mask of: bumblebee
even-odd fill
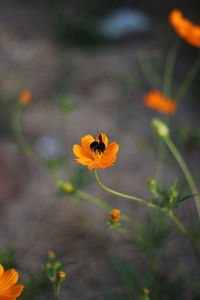
[[[102,136],[100,133],[98,137],[99,142],[97,141],[92,142],[90,145],[90,149],[94,151],[94,152],[98,150],[99,153],[104,152],[106,148],[105,145],[102,140]]]

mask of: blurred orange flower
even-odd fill
[[[193,46],[200,47],[200,26],[198,25],[193,24],[191,21],[183,17],[182,11],[175,9],[171,11],[169,15],[169,20],[174,29],[178,34],[180,36],[190,44]]]
[[[19,102],[23,104],[28,104],[31,100],[32,96],[32,92],[29,90],[25,90],[20,94],[19,98]]]
[[[144,101],[147,106],[158,111],[159,112],[167,114],[170,114],[175,113],[175,112],[177,108],[177,104],[174,100],[166,98],[165,97],[160,91],[156,90],[153,90],[144,95]]]
[[[115,209],[111,211],[110,214],[112,223],[118,223],[119,221],[120,215],[121,213],[119,209]]]
[[[94,140],[93,136],[89,135],[85,135],[81,140],[81,146],[77,144],[73,145],[73,152],[78,158],[74,160],[80,163],[80,164],[87,165],[88,169],[90,170],[94,168],[99,168],[104,169],[110,166],[114,163],[116,159],[116,155],[119,149],[119,145],[115,142],[108,144],[108,139],[106,135],[102,133],[101,132]]]
[[[23,290],[24,286],[21,284],[16,285],[15,283],[18,281],[18,272],[13,269],[12,269],[5,271],[2,265],[0,265],[0,300],[16,300],[16,298],[20,296]]]

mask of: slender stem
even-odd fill
[[[95,167],[94,171],[95,177],[99,185],[105,190],[113,194],[121,197],[130,199],[146,205],[149,206],[154,207],[158,207],[154,204],[150,203],[147,201],[140,198],[129,195],[122,193],[118,192],[107,187],[101,182],[99,178],[97,173],[97,169]]]
[[[60,283],[57,283],[57,285],[55,291],[55,300],[59,300],[60,298],[60,285],[61,287]]]
[[[192,175],[183,158],[173,142],[169,136],[167,136],[167,137],[163,139],[166,144],[173,155],[174,156],[183,172],[193,194],[197,211],[199,218],[200,216],[200,196],[196,185]]]
[[[200,259],[200,248],[198,247],[193,239],[185,227],[180,221],[174,214],[173,211],[170,211],[165,214],[176,224],[176,225],[180,231],[183,235],[184,236],[187,238],[190,243],[193,248],[194,251],[199,259]]]
[[[151,87],[151,88],[155,89],[158,85],[158,83],[159,79],[158,79],[156,74],[154,70],[151,65],[152,64],[147,63],[141,55],[139,55],[138,58],[139,58],[138,60],[142,71],[145,78],[148,82]]]
[[[180,101],[183,96],[184,95],[186,90],[189,86],[192,81],[200,68],[200,60],[198,60],[193,66],[189,72],[187,74],[185,78],[179,88],[176,94],[175,99],[178,101]]]
[[[77,190],[76,192],[78,196],[79,196],[84,199],[89,201],[101,208],[107,212],[110,213],[114,208],[109,205],[105,202],[100,199],[97,198],[87,193],[80,190]],[[120,218],[120,219],[134,228],[136,228],[135,229],[140,227],[138,223],[134,222],[131,218],[123,214],[122,214]]]
[[[163,88],[163,94],[169,97],[170,97],[171,93],[171,89],[173,73],[176,60],[177,55],[180,48],[180,43],[177,43],[171,47],[168,53],[166,62],[165,67],[164,73]]]
[[[165,213],[169,218],[171,218],[180,231],[188,240],[192,246],[199,259],[200,257],[200,250],[197,246],[193,239],[188,232],[184,226],[180,221],[173,213],[173,211],[169,211]],[[148,206],[154,207],[158,207],[159,208],[157,205],[149,203],[149,202],[139,198],[132,196],[126,194],[120,193],[109,188],[104,185],[103,184],[100,180],[97,173],[97,169],[94,169],[94,173],[97,181],[100,186],[107,191],[113,194],[121,197],[130,199],[136,201],[137,201]]]

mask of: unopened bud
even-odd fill
[[[150,179],[147,183],[148,187],[151,192],[155,192],[157,187],[157,181],[154,179]]]
[[[70,182],[58,181],[57,183],[57,187],[61,190],[67,193],[71,193],[74,192],[75,188],[74,187]]]
[[[50,261],[51,260],[55,259],[56,255],[53,251],[48,251],[47,253],[47,257]]]
[[[28,104],[31,100],[32,96],[32,92],[29,90],[25,90],[20,94],[19,98],[19,102],[24,105]]]
[[[119,222],[120,214],[121,214],[120,210],[116,209],[112,210],[110,213],[111,219],[111,223],[114,224],[118,223]]]
[[[150,290],[147,288],[143,288],[141,292],[142,292],[143,295],[149,295],[150,294]]]
[[[66,277],[66,273],[63,271],[59,271],[57,274],[57,280],[60,282],[64,281]]]
[[[49,263],[46,263],[45,266],[46,270],[50,270],[52,267],[53,266]]]
[[[165,123],[158,119],[153,119],[152,124],[153,128],[155,129],[157,133],[160,137],[165,138],[169,135],[169,129],[167,125]]]

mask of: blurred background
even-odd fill
[[[142,278],[148,271],[148,264],[144,255],[135,250],[133,243],[129,238],[109,229],[108,224],[109,215],[91,203],[69,196],[57,197],[55,180],[71,181],[74,176],[80,180],[83,190],[106,201],[139,222],[144,222],[149,209],[107,193],[100,188],[95,181],[92,172],[73,162],[72,145],[79,142],[81,137],[86,134],[96,135],[101,132],[106,133],[111,141],[117,141],[120,146],[118,158],[114,166],[100,172],[101,179],[108,186],[116,190],[144,198],[150,197],[146,182],[155,175],[156,163],[156,145],[150,125],[151,119],[160,115],[144,106],[143,95],[151,89],[151,83],[159,90],[162,86],[162,79],[167,55],[171,46],[180,39],[168,22],[168,14],[172,8],[181,9],[186,17],[200,25],[200,2],[195,0],[188,1],[142,1],[124,0],[46,1],[0,0],[0,160],[0,225],[1,229],[0,240],[3,253],[8,253],[6,249],[13,249],[13,259],[23,272],[37,274],[41,269],[45,254],[49,250],[54,250],[62,261],[73,261],[77,263],[67,268],[68,278],[61,299],[87,300],[99,299],[136,299],[134,298],[115,298],[115,294],[125,293],[131,287],[120,278],[122,262],[133,265],[132,274],[138,269]],[[173,137],[195,175],[199,179],[200,129],[199,118],[200,72],[188,90],[175,116],[169,119]],[[176,285],[172,299],[199,299],[190,296],[195,293],[189,282],[184,281],[184,274],[194,273],[195,261],[189,245],[174,231],[167,240],[160,262],[160,281],[167,274],[169,286]],[[199,57],[199,49],[191,46],[182,41],[181,49],[175,67],[175,75],[173,79],[173,90],[174,94],[184,76]],[[171,186],[177,177],[182,176],[171,155],[165,155],[161,164],[163,172],[162,181]],[[21,110],[20,121],[16,116],[16,104],[22,91],[27,89],[32,92],[32,101]],[[186,223],[195,212],[191,200],[181,207],[178,213]],[[43,294],[29,295],[29,299],[51,299],[49,292],[44,289]],[[28,144],[35,154],[27,155],[23,147]],[[187,192],[187,184],[183,181],[182,186]],[[177,278],[181,281],[182,285],[177,283]],[[18,127],[20,123],[22,133]],[[161,299],[170,299],[166,296]]]

